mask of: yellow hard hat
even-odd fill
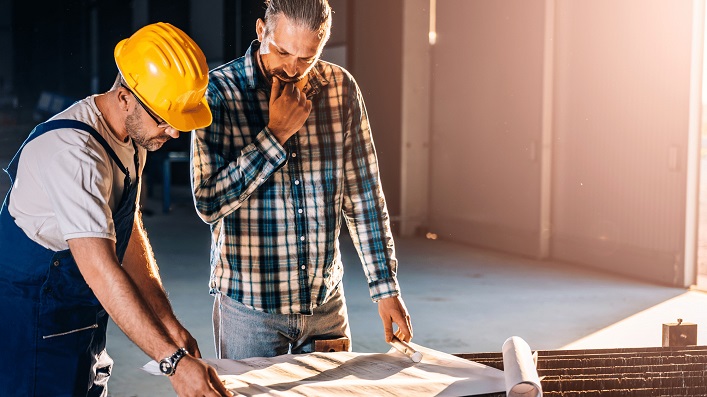
[[[156,114],[177,130],[187,131],[208,126],[212,121],[211,112],[204,96],[208,81],[208,67],[204,54],[194,41],[181,30],[170,24],[161,22],[148,25],[140,29],[130,37],[119,42],[115,48],[114,55],[118,69],[129,87],[138,98]]]

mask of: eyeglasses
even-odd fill
[[[120,85],[127,90],[133,95],[136,100],[145,111],[155,122],[158,128],[163,129],[170,127],[170,124],[163,120],[161,120],[153,114],[149,108],[144,104],[131,89],[121,83]]]

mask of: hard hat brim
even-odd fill
[[[206,127],[212,123],[212,115],[208,104],[206,98],[203,98],[196,107],[188,111],[166,111],[163,118],[161,114],[160,116],[171,126],[180,131],[189,131]]]

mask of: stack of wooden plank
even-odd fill
[[[707,397],[707,346],[690,346],[686,347],[664,347],[576,350],[539,351],[537,367],[545,397],[592,397],[596,396],[667,397],[687,396],[694,397]],[[457,356],[503,370],[502,353],[473,353],[471,354],[458,354]]]

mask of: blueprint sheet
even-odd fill
[[[246,396],[290,396],[329,397],[335,395],[339,397],[400,396],[414,397],[421,396],[454,397],[505,391],[504,373],[500,370],[417,345],[410,345],[423,354],[422,362],[415,363],[409,358],[393,349],[387,353],[366,353],[340,352],[287,355],[270,358],[253,358],[242,360],[209,359],[205,360],[215,368],[228,389],[237,395]]]

